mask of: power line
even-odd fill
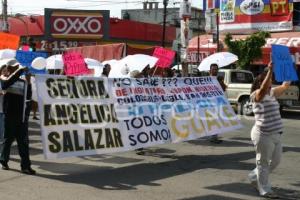
[[[114,1],[115,2],[109,1],[102,1],[103,3],[92,4],[79,6],[80,5],[74,6],[65,6],[60,8],[65,9],[74,9],[78,8],[95,7],[106,6],[120,4],[136,4],[143,3],[143,1],[129,1],[131,2],[125,1],[116,1],[118,2]],[[20,13],[25,12],[37,12],[42,10],[40,9],[35,9],[33,10],[18,10],[13,12],[17,12]]]

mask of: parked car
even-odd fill
[[[252,84],[254,80],[254,77],[251,71],[244,70],[230,69],[219,69],[219,76],[224,76],[224,81],[227,86],[226,94],[229,101],[237,109],[240,114],[251,115],[253,114],[252,107],[250,100],[250,93]],[[293,106],[298,101],[299,95],[299,88],[293,85],[278,98],[281,108],[286,107]]]

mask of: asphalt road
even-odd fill
[[[242,118],[244,128],[234,132],[226,133],[222,136],[224,140],[223,144],[213,145],[203,138],[198,140],[177,144],[161,145],[147,149],[146,155],[136,155],[135,152],[130,152],[54,160],[45,160],[43,156],[39,125],[37,121],[30,121],[30,149],[33,168],[37,170],[37,176],[29,176],[20,173],[19,160],[16,147],[13,147],[10,165],[12,169],[8,171],[0,170],[0,200],[28,199],[57,200],[105,199],[110,200],[126,199],[130,200],[141,199],[145,200],[149,199],[166,200],[170,199],[183,200],[252,200],[261,199],[254,188],[250,184],[246,177],[249,171],[255,167],[254,152],[250,137],[250,130],[253,123],[253,117]],[[285,129],[283,136],[284,151],[282,162],[275,172],[271,176],[271,180],[275,189],[282,197],[281,199],[300,199],[300,111],[288,110],[283,113]]]

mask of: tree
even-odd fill
[[[248,66],[249,66],[251,62],[262,57],[262,51],[261,47],[265,45],[266,43],[266,38],[270,37],[270,33],[262,31],[252,34],[245,39],[236,40],[232,40],[232,35],[228,33],[227,35],[226,33],[225,39],[224,41],[228,48],[228,51],[238,56],[239,60],[237,62],[239,68],[244,69]]]

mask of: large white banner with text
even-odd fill
[[[47,159],[118,152],[167,143],[175,143],[234,130],[241,127],[241,123],[228,102],[217,80],[213,77],[161,78],[137,79],[113,79],[86,77],[73,77],[46,75],[38,75],[36,80],[42,135],[44,154]]]

